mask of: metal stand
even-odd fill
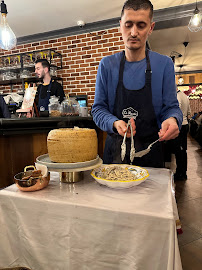
[[[51,171],[55,171],[60,173],[60,181],[64,183],[75,183],[82,180],[83,178],[83,172],[89,170],[91,170],[98,167],[102,165],[103,161],[102,160],[98,155],[97,158],[93,160],[85,162],[71,163],[56,163],[51,161],[48,155],[49,154],[45,154],[36,158],[36,162],[43,165],[47,166],[48,170]]]

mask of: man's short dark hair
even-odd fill
[[[35,62],[35,64],[40,63],[42,64],[43,68],[47,67],[49,72],[50,70],[50,63],[45,59],[37,59]]]
[[[148,0],[128,0],[124,3],[121,13],[121,19],[124,13],[124,10],[127,9],[127,10],[132,9],[135,11],[142,9],[146,10],[150,9],[150,18],[152,21],[153,17],[153,7],[152,3]]]

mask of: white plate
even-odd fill
[[[36,158],[36,160],[38,163],[46,165],[47,167],[51,167],[53,169],[66,169],[71,168],[69,169],[88,167],[97,164],[98,160],[99,160],[99,156],[95,157],[97,158],[89,161],[84,162],[70,163],[60,163],[52,162],[50,159],[48,154],[44,154]]]
[[[149,174],[147,170],[138,166],[131,165],[125,164],[116,164],[104,165],[104,164],[99,167],[95,169],[91,172],[91,176],[99,183],[102,185],[105,185],[111,188],[122,189],[133,187],[133,186],[138,185],[145,181]],[[133,180],[126,180],[128,181],[120,180],[109,180],[98,177],[96,175],[101,171],[109,166],[117,166],[117,165],[123,168],[127,168],[134,174],[138,174],[139,176],[137,179]]]

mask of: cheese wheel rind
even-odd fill
[[[89,161],[94,159],[97,157],[98,149],[97,132],[93,129],[83,128],[79,128],[69,128],[55,129],[50,131],[47,138],[47,144],[49,157],[52,162],[65,163],[72,163]]]

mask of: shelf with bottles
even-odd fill
[[[24,53],[22,55],[22,63],[23,69],[28,69],[33,68],[36,60],[41,59],[47,59],[50,64],[51,68],[62,69],[62,55],[56,51],[52,49],[46,49],[42,50],[38,50],[30,52]]]
[[[11,81],[15,81],[19,79],[35,78],[34,77],[34,71],[35,61],[38,59],[47,59],[49,62],[51,66],[50,73],[51,75],[57,77],[57,71],[58,69],[62,69],[62,55],[54,50],[50,49],[45,49],[47,50],[38,50],[24,53],[2,56],[0,58],[0,84],[2,84],[2,81],[6,81],[5,82],[4,84],[10,84]],[[7,80],[9,82],[7,83],[6,83]]]

